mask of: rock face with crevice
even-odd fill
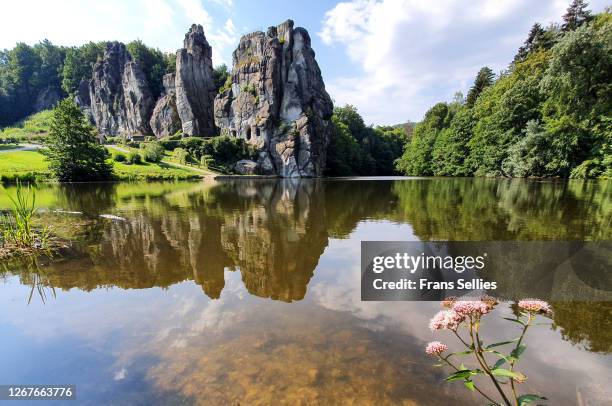
[[[175,75],[171,73],[163,76],[164,93],[157,102],[153,111],[150,122],[150,127],[157,138],[173,135],[181,129],[181,123],[176,104],[175,79]]]
[[[294,21],[289,20],[277,26],[268,28],[267,33],[255,32],[242,37],[238,47],[234,52],[231,84],[216,97],[214,104],[215,122],[223,134],[244,139],[259,150],[257,162],[259,172],[263,174],[274,174],[284,177],[307,177],[322,176],[324,169],[327,145],[331,128],[330,120],[333,110],[333,104],[325,88],[308,32],[302,28],[294,28]]]
[[[214,83],[212,61],[212,50],[205,37],[203,27],[194,24],[185,36],[184,43],[184,48],[178,50],[176,56],[176,103],[179,117],[182,123],[183,133],[188,136],[212,136],[218,134],[214,121],[214,99],[216,91]]]
[[[108,42],[106,47],[103,58],[94,65],[91,79],[89,83],[89,99],[92,118],[96,126],[101,134],[110,136],[123,135],[144,135],[151,134],[149,119],[155,103],[144,73],[138,63],[133,61],[124,44],[119,42]]]

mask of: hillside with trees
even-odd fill
[[[59,100],[75,93],[81,81],[91,79],[93,65],[103,56],[106,42],[88,43],[80,46],[70,47],[56,46],[46,39],[32,46],[20,42],[11,50],[0,50],[0,127],[12,125],[33,113],[53,107]],[[133,59],[140,63],[156,98],[163,90],[162,81],[163,75],[174,71],[174,55],[164,53],[157,49],[146,46],[141,40],[129,42],[126,46]]]
[[[485,67],[480,70],[466,98],[459,97],[450,103],[441,102],[433,106],[414,130],[412,139],[396,164],[398,170],[407,175],[424,176],[479,176],[589,178],[612,177],[612,18],[609,10],[592,16],[583,0],[574,0],[563,17],[563,23],[545,28],[535,23],[507,70],[495,76],[490,68]]]

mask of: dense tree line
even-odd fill
[[[612,84],[610,80],[612,69],[612,16],[609,10],[595,16],[590,15],[583,0],[574,0],[568,9],[561,26],[554,25],[544,28],[539,24],[535,24],[507,70],[495,77],[488,67],[481,69],[466,99],[456,98],[452,103],[438,103],[427,112],[423,121],[416,126],[411,142],[407,145],[403,155],[396,163],[398,170],[409,175],[459,176],[558,177],[612,177]]]
[[[332,134],[327,153],[327,159],[326,174],[330,176],[373,175],[393,175],[398,173],[392,163],[401,156],[407,138],[406,129],[402,126],[382,126],[374,127],[366,125],[354,106],[348,105],[342,107],[335,107],[332,119]]]
[[[45,92],[53,92],[59,99],[74,93],[82,80],[91,79],[93,65],[103,56],[106,42],[92,42],[76,47],[63,47],[54,45],[47,39],[33,46],[20,42],[11,50],[0,50],[0,127],[12,124],[37,111],[37,100]],[[162,78],[164,74],[173,72],[175,68],[175,56],[147,46],[141,40],[129,42],[126,46],[133,59],[139,62],[148,80],[154,97],[159,96],[163,90]]]

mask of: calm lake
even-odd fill
[[[41,185],[37,189],[38,221],[52,225],[56,233],[72,240],[70,254],[49,260],[0,263],[0,383],[76,384],[78,404],[323,404],[428,405],[483,404],[458,382],[443,383],[448,371],[432,366],[436,362],[424,354],[424,343],[436,339],[453,342],[449,334],[429,332],[428,321],[439,308],[438,302],[361,302],[360,297],[360,245],[362,240],[612,240],[612,182],[563,182],[483,179],[360,179],[336,180],[226,180],[178,183],[133,183],[82,185]],[[519,367],[529,378],[520,391],[547,395],[550,405],[605,404],[612,397],[609,383],[612,379],[612,302],[553,302],[555,314],[546,324],[529,331],[526,357]],[[517,328],[491,314],[482,334],[490,338],[512,338]],[[0,187],[0,210],[10,207],[9,200]],[[510,303],[503,303],[495,313],[511,315]]]

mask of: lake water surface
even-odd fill
[[[422,352],[426,342],[437,338],[452,343],[452,336],[428,331],[428,319],[440,308],[436,302],[361,302],[360,297],[360,244],[362,240],[612,240],[612,182],[547,182],[475,179],[397,179],[295,180],[227,180],[186,183],[152,183],[38,186],[39,219],[73,242],[70,252],[62,257],[0,264],[0,383],[76,384],[78,404],[291,404],[372,404],[429,405],[484,404],[458,383],[443,383],[446,373]],[[519,366],[530,378],[519,390],[548,396],[550,405],[605,404],[612,398],[608,386],[612,376],[612,306],[610,302],[556,302],[554,318],[529,332],[526,357]],[[489,339],[514,337],[517,328],[492,314],[482,334]],[[495,313],[511,315],[510,303],[502,303]],[[10,203],[0,188],[0,210]]]

